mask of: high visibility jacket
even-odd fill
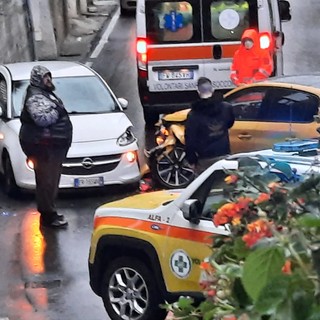
[[[248,29],[244,31],[241,40],[241,44],[240,48],[236,51],[234,56],[233,61],[231,68],[231,79],[235,85],[239,86],[239,85],[247,83],[251,83],[268,78],[272,74],[274,66],[272,54],[269,48],[267,49],[261,49],[259,41],[259,34],[256,30],[252,29]],[[251,39],[253,42],[253,46],[251,49],[247,49],[244,45],[245,39]]]

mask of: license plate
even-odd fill
[[[104,185],[104,181],[103,177],[91,177],[87,178],[78,178],[74,179],[74,185],[76,188],[87,187],[102,186]]]
[[[162,71],[158,73],[158,76],[159,80],[164,80],[162,81],[169,80],[189,80],[194,78],[194,72],[189,70],[181,70],[177,71]]]

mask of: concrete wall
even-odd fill
[[[33,59],[33,48],[31,28],[29,21],[29,15],[26,0],[0,0],[0,47],[0,63],[5,63],[23,61],[29,61]]]
[[[13,62],[39,60],[49,60],[57,58],[62,44],[70,30],[70,20],[76,17],[84,11],[86,12],[87,0],[0,0],[0,64]]]

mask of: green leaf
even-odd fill
[[[205,313],[210,311],[214,309],[215,307],[213,303],[214,302],[208,301],[203,301],[199,306],[199,308],[200,312],[204,314]]]
[[[245,243],[242,239],[242,238],[239,237],[235,240],[233,248],[234,254],[239,260],[241,260],[246,257],[250,253],[250,249],[247,247]]]
[[[192,305],[194,301],[193,299],[189,297],[185,297],[181,296],[180,298],[179,296],[178,304],[179,308],[184,309],[190,309],[194,307]]]
[[[261,291],[255,303],[255,309],[263,314],[267,314],[271,315],[276,309],[278,305],[279,305],[286,299],[288,291],[289,281],[289,277],[286,275],[280,275],[282,276],[276,277],[269,282]]]
[[[307,214],[298,219],[298,223],[302,226],[310,228],[315,227],[320,227],[320,217],[309,213]]]
[[[267,283],[275,277],[281,274],[281,270],[285,262],[285,257],[283,248],[275,247],[269,247],[265,248],[260,248],[249,254],[244,264],[243,275],[242,280],[244,287],[248,294],[253,300],[257,299],[261,291],[266,285]]]
[[[252,305],[252,301],[251,300],[244,289],[241,281],[238,277],[237,279],[235,279],[233,286],[233,291],[232,289],[234,299],[236,299],[237,300],[240,307],[244,309],[248,307],[246,306],[250,306]]]
[[[307,320],[320,320],[320,306],[318,305],[315,306],[314,305],[311,311],[311,314]]]
[[[265,174],[261,177],[261,178],[263,182],[267,185],[272,182],[279,182],[281,180],[278,175],[277,175],[274,173],[269,172]]]
[[[308,319],[308,318],[311,314],[312,306],[312,297],[306,293],[307,292],[300,290],[302,291],[296,292],[294,293],[292,301],[293,312],[294,318],[293,320]]]

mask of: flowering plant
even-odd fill
[[[228,201],[217,205],[213,219],[214,225],[223,225],[230,229],[230,236],[213,236],[212,255],[201,264],[202,274],[200,284],[206,299],[199,306],[194,306],[191,297],[181,297],[176,303],[166,306],[174,315],[174,319],[194,320],[199,319],[248,320],[311,320],[320,319],[320,175],[311,175],[303,181],[297,182],[298,177],[288,164],[267,162],[267,167],[262,168],[258,161],[253,159],[242,159],[236,172],[226,172],[230,175],[225,180],[228,185],[233,187]]]

